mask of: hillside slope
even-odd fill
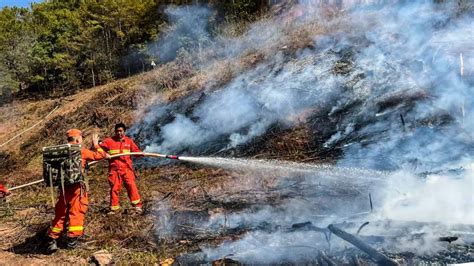
[[[13,186],[37,179],[41,170],[41,147],[64,142],[64,134],[71,126],[87,131],[99,130],[101,136],[109,135],[114,124],[121,121],[133,126],[128,132],[147,151],[185,155],[188,161],[176,162],[148,159],[136,159],[138,186],[145,201],[144,216],[134,216],[127,213],[114,217],[107,216],[108,190],[106,165],[100,164],[90,170],[91,200],[84,248],[72,251],[63,250],[51,257],[43,255],[42,239],[53,213],[47,189],[42,184],[15,192],[1,206],[0,246],[13,258],[33,256],[53,262],[74,258],[84,262],[96,251],[107,249],[118,263],[155,263],[170,256],[183,263],[217,261],[229,257],[245,263],[319,263],[328,259],[337,264],[371,264],[368,255],[327,237],[327,224],[336,224],[351,232],[362,230],[361,224],[371,221],[361,237],[401,264],[466,262],[474,260],[472,239],[466,238],[473,230],[472,212],[473,144],[473,122],[468,119],[474,112],[473,99],[465,97],[473,93],[472,69],[459,74],[457,60],[461,49],[467,62],[472,62],[469,34],[472,17],[462,16],[429,4],[372,5],[342,10],[332,6],[313,6],[310,1],[299,5],[277,6],[272,15],[246,27],[243,33],[220,36],[194,53],[182,53],[172,61],[144,74],[80,92],[62,99],[16,102],[0,107],[0,145],[57,108],[47,119],[0,150],[0,179]],[[451,234],[459,232],[460,242],[447,243],[437,240]],[[458,46],[444,44],[448,38]],[[410,20],[416,14],[425,14]]]

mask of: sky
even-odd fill
[[[40,2],[43,0],[0,0],[0,8],[2,8],[6,6],[12,6],[25,7],[29,7],[31,2]]]

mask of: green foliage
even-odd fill
[[[19,89],[23,88],[27,84],[30,75],[29,70],[29,60],[28,56],[31,52],[31,48],[35,41],[34,33],[29,26],[31,18],[31,15],[26,8],[3,8],[0,12],[0,94],[15,92]]]
[[[50,88],[63,88],[70,86],[78,85],[75,66],[77,61],[74,51],[76,51],[76,37],[79,33],[81,22],[80,16],[72,4],[67,2],[53,1],[43,5],[35,5],[32,12],[34,20],[34,25],[38,34],[36,43],[33,45],[31,55],[32,59],[31,70],[35,76],[30,85],[37,87]]]
[[[146,48],[149,42],[156,40],[166,22],[160,7],[165,4],[183,5],[199,3],[213,5],[225,16],[235,19],[247,19],[260,10],[268,1],[237,0],[231,1],[177,1],[143,0],[51,0],[33,4],[31,9],[6,7],[0,10],[0,95],[27,89],[35,91],[69,93],[76,89],[101,84],[142,71],[151,60]]]

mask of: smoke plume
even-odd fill
[[[474,18],[468,14],[458,14],[452,4],[437,5],[427,1],[407,3],[355,5],[353,1],[340,1],[344,10],[329,6],[316,5],[316,1],[301,1],[296,6],[274,18],[254,23],[244,35],[237,38],[217,38],[209,45],[213,50],[212,60],[196,67],[212,72],[212,62],[233,59],[235,63],[248,52],[257,51],[263,58],[251,68],[235,68],[231,80],[220,87],[204,87],[204,93],[193,95],[174,103],[161,103],[145,111],[145,120],[138,126],[146,139],[147,151],[172,152],[206,153],[210,146],[217,146],[218,151],[232,149],[266,133],[271,126],[277,123],[290,128],[300,122],[294,117],[304,117],[308,110],[316,117],[325,117],[336,123],[314,125],[328,133],[323,147],[343,150],[344,155],[336,164],[340,167],[354,167],[390,171],[382,176],[383,182],[375,182],[356,194],[357,203],[348,208],[343,205],[352,199],[343,198],[324,210],[325,218],[315,217],[322,198],[313,197],[310,190],[301,192],[304,200],[291,199],[276,207],[267,206],[233,214],[228,218],[232,228],[251,223],[256,229],[263,221],[281,226],[289,226],[293,223],[308,221],[323,227],[330,223],[343,221],[345,216],[367,210],[367,193],[372,192],[378,219],[385,219],[474,224],[474,174],[473,170],[474,136],[473,64],[474,60]],[[319,233],[283,232],[267,232],[256,230],[239,240],[216,248],[202,248],[208,258],[221,258],[231,253],[241,261],[269,263],[285,261],[297,262],[315,250],[322,241]],[[185,30],[189,24],[199,33],[192,38],[209,40],[204,22],[212,12],[202,9],[197,13],[204,19],[196,23],[181,22]],[[313,174],[281,176],[281,184],[299,177],[317,193],[318,176]],[[292,52],[291,44],[299,41],[291,34],[300,29],[309,31],[310,43]],[[188,17],[183,8],[173,8],[168,11],[179,21]],[[160,44],[158,50],[161,54],[176,54],[178,47]],[[173,43],[180,30],[171,30],[163,43]],[[358,177],[347,172],[346,186],[355,185]],[[427,240],[424,247],[418,246],[421,252],[437,249]],[[343,209],[336,217],[329,215],[333,209]],[[213,228],[212,222],[202,226]]]
[[[203,48],[210,42],[210,36],[207,30],[209,19],[212,14],[211,10],[207,8],[199,6],[188,6],[184,7],[168,6],[164,11],[170,25],[170,27],[159,37],[159,41],[150,45],[149,52],[153,55],[158,58],[160,62],[165,63],[170,61],[176,58],[180,51],[190,51]]]

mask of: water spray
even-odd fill
[[[196,157],[180,156],[179,160],[208,166],[221,168],[234,171],[242,171],[256,173],[273,173],[277,172],[283,174],[289,174],[293,175],[297,174],[304,175],[309,175],[336,179],[342,177],[357,177],[358,180],[363,180],[382,181],[390,172],[376,170],[350,167],[344,167],[328,164],[321,164],[323,163],[313,164],[279,160],[257,159],[235,158],[213,157]]]

